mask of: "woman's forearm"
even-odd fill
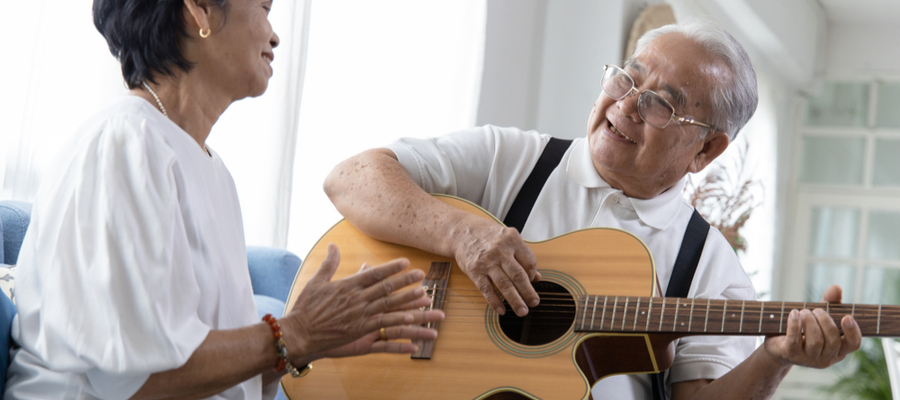
[[[208,397],[221,392],[264,372],[271,371],[278,359],[270,327],[266,324],[259,323],[252,326],[238,329],[211,331],[206,338],[184,365],[176,369],[154,373],[131,399],[196,399]]]

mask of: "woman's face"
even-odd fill
[[[214,12],[211,21],[211,34],[206,38],[196,37],[199,53],[194,61],[202,79],[214,80],[212,87],[225,88],[232,101],[247,97],[255,97],[263,94],[273,73],[271,63],[274,57],[273,49],[278,45],[279,39],[268,20],[268,15],[272,5],[272,0],[230,0],[227,13],[221,10]],[[196,36],[196,32],[190,34]]]

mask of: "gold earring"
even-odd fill
[[[199,34],[201,38],[207,38],[210,34],[212,29],[206,28],[206,32],[204,35],[204,28],[201,27],[199,31]]]

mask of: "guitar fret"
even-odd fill
[[[630,297],[626,297],[626,300],[622,314],[622,325],[621,330],[624,331],[627,317],[627,308]]]
[[[600,329],[601,329],[602,331],[605,318],[607,304],[608,298],[608,294],[605,298],[603,306],[602,318],[601,319]]]
[[[704,328],[703,332],[707,332],[708,321],[710,308],[711,300],[712,299],[707,299],[707,306],[705,315]]]
[[[582,326],[582,330],[584,330],[585,324],[586,313],[588,305],[589,297],[590,296],[586,296],[585,299],[584,311],[582,320],[581,324]]]
[[[851,316],[854,317],[855,315],[855,308],[856,304],[854,303],[852,306]]]
[[[785,302],[783,301],[782,303],[780,316],[779,325],[779,333],[783,333],[783,328],[782,330],[785,315],[784,312],[785,306]]]
[[[679,308],[680,302],[680,298],[676,298],[676,304],[674,317],[673,322],[673,327],[672,331],[674,332],[676,330],[677,324],[677,319]]]
[[[746,301],[742,301],[741,314],[740,319],[739,328],[738,332],[743,332],[742,326],[744,321],[744,314]]]
[[[727,307],[727,300],[725,300],[723,305],[723,309],[722,322],[721,332],[724,332],[725,320],[726,313]]]
[[[761,333],[761,329],[763,318],[764,311],[764,307],[765,303],[763,302],[759,304],[761,304],[760,313],[759,324],[759,328],[758,333]]]
[[[660,320],[659,324],[658,331],[662,331],[663,318],[665,314],[664,311],[666,302],[666,298],[664,296],[660,314]]]
[[[648,307],[648,311],[645,329],[645,331],[649,331],[649,326],[651,318],[652,312],[652,307],[653,297],[651,297],[650,300]]]
[[[689,318],[688,331],[691,331],[693,315],[694,308],[695,298],[692,298],[691,305],[690,313]]]
[[[610,325],[610,330],[614,330],[614,323],[615,317],[617,310],[618,296],[616,296],[614,302]]]
[[[641,299],[639,296],[638,299],[635,311],[634,320],[633,331],[637,331],[636,327],[638,320],[638,312],[640,308],[640,303]]]
[[[590,330],[593,331],[593,326],[595,318],[597,302],[598,300],[598,296],[594,296],[594,300],[593,307],[591,322]]]
[[[880,328],[881,312],[882,306],[880,303],[878,306],[878,315],[876,329],[876,335],[879,334],[880,334]]]

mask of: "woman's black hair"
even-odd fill
[[[183,39],[188,37],[185,28],[183,0],[93,0],[93,17],[95,27],[107,41],[110,51],[120,62],[124,80],[130,89],[138,88],[144,80],[154,83],[153,76],[156,72],[166,77],[174,75],[176,68],[184,72],[189,71],[192,65],[181,52],[180,44]],[[213,4],[227,11],[227,0],[210,0]]]

